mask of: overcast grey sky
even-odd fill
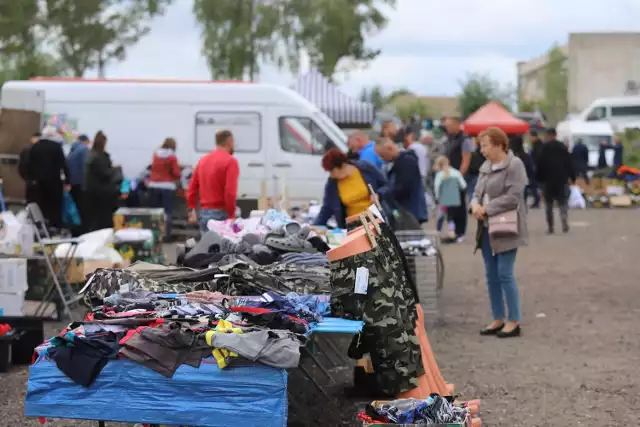
[[[389,24],[381,33],[371,38],[371,46],[382,50],[381,55],[364,70],[354,71],[345,76],[339,76],[342,88],[348,93],[355,95],[364,87],[380,85],[387,90],[404,87],[423,95],[453,95],[458,92],[460,80],[469,72],[483,72],[504,83],[515,83],[516,62],[543,54],[554,42],[565,43],[569,32],[604,31],[637,31],[640,17],[640,0],[510,0],[397,0],[396,10],[388,10]],[[210,78],[205,62],[201,55],[200,31],[192,14],[192,0],[177,0],[164,16],[154,21],[150,34],[129,50],[125,62],[111,65],[107,71],[107,77],[204,79]],[[260,81],[289,85],[294,77],[288,72],[263,65]]]

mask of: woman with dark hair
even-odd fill
[[[328,220],[333,217],[340,228],[346,228],[346,218],[364,212],[372,203],[376,194],[385,198],[387,191],[387,181],[383,174],[373,165],[365,161],[355,161],[349,160],[348,156],[337,148],[332,148],[325,153],[322,160],[322,167],[331,174],[325,187],[322,207],[315,221],[315,225],[326,225]],[[374,194],[370,194],[369,185],[373,188]]]
[[[109,154],[105,151],[106,147],[107,139],[105,135],[102,131],[98,131],[94,138],[91,150],[87,157],[85,168],[84,188],[86,203],[86,211],[88,231],[93,231],[113,227],[113,213],[117,206],[118,186],[119,188],[118,179],[119,173],[117,169],[113,167]]]
[[[176,149],[176,142],[174,138],[166,138],[161,147],[154,153],[151,166],[149,181],[147,185],[150,190],[154,207],[163,208],[166,216],[166,228],[164,237],[166,242],[171,241],[172,233],[172,214],[175,195],[181,176],[181,171],[178,160],[175,153]]]

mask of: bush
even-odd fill
[[[640,169],[640,129],[628,129],[622,134],[624,149],[624,164],[628,166]]]

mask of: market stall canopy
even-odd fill
[[[345,128],[355,128],[370,127],[375,119],[375,107],[371,104],[359,101],[341,92],[337,86],[331,82],[316,69],[312,69],[306,74],[299,76],[292,88],[313,103],[322,111],[326,114],[339,126]]]
[[[464,122],[464,132],[468,135],[476,135],[490,127],[498,127],[508,134],[522,134],[528,132],[529,128],[529,124],[525,121],[521,120],[514,116],[503,107],[495,102],[490,102],[468,117]]]

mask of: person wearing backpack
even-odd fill
[[[176,142],[174,138],[166,138],[160,148],[154,153],[151,166],[150,175],[147,185],[151,193],[151,198],[153,206],[163,208],[166,216],[165,242],[170,242],[172,235],[172,215],[175,196],[181,176],[181,170],[175,153],[176,149]]]

